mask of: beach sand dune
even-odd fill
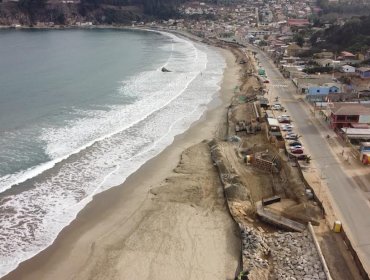
[[[130,279],[172,280],[209,279],[234,279],[240,255],[240,241],[236,225],[227,211],[219,177],[211,161],[209,149],[204,139],[210,139],[216,135],[222,135],[225,130],[225,124],[228,105],[239,79],[239,68],[235,63],[235,57],[228,51],[222,51],[225,56],[227,64],[221,89],[221,95],[198,122],[182,135],[177,136],[172,144],[156,157],[149,161],[127,179],[122,185],[99,194],[82,210],[74,221],[60,233],[55,242],[48,248],[33,258],[23,263],[14,271],[2,279],[52,280]]]

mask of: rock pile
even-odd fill
[[[271,255],[272,275],[271,279],[308,280],[322,280],[326,279],[321,263],[310,233],[307,230],[301,233],[296,233],[288,232],[271,234],[266,240],[271,249]]]
[[[244,270],[251,271],[255,269],[269,269],[269,263],[267,259],[270,254],[270,249],[266,242],[265,238],[257,231],[251,228],[247,228],[240,225],[241,231],[242,240],[243,248],[242,250],[243,254],[243,264]]]
[[[307,230],[301,233],[291,232],[278,232],[270,234],[263,234],[252,228],[247,228],[240,225],[243,248],[243,269],[251,273],[256,272],[265,272],[269,271],[268,279],[285,280],[322,280],[326,279],[320,260],[311,236]]]

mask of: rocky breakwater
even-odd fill
[[[270,268],[269,263],[269,257],[271,253],[270,247],[261,233],[251,228],[245,227],[239,224],[241,230],[242,244],[243,264],[243,268],[248,274],[248,279],[252,280],[255,279],[268,279],[269,272]]]
[[[244,227],[240,225],[242,230],[243,258],[243,265],[244,271],[248,272],[249,279],[288,280],[324,280],[326,277],[317,252],[311,235],[307,230],[301,233],[290,232],[263,233],[253,228]]]
[[[300,280],[298,279],[307,280],[324,280],[326,277],[311,235],[307,230],[301,233],[294,233],[290,232],[282,233],[276,233],[272,234],[266,239],[271,249],[271,256],[272,260],[271,264],[273,267],[274,277],[270,279],[281,279]]]

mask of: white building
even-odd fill
[[[341,67],[341,71],[345,73],[355,73],[356,69],[355,67],[349,65],[345,65]]]

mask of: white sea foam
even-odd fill
[[[171,55],[165,65],[174,72],[162,73],[159,69],[142,73],[124,82],[118,94],[135,96],[135,102],[128,105],[111,106],[109,111],[96,110],[81,112],[85,117],[69,123],[65,127],[57,129],[45,129],[40,139],[47,143],[46,150],[53,160],[42,166],[24,173],[22,178],[16,178],[19,182],[27,178],[34,178],[24,183],[27,190],[7,197],[0,202],[0,212],[4,214],[0,221],[0,276],[4,275],[16,267],[20,262],[33,256],[51,244],[61,230],[73,220],[81,209],[92,199],[93,195],[121,183],[149,159],[158,154],[173,141],[175,136],[185,131],[195,120],[199,119],[212,97],[218,90],[225,64],[223,58],[215,51],[205,46],[195,45],[191,42],[178,38],[173,35],[167,35],[173,38]]]
[[[172,38],[171,51],[168,61],[153,71],[144,72],[134,77],[127,81],[123,81],[123,85],[120,91],[126,95],[134,96],[139,100],[133,104],[117,106],[111,106],[110,110],[79,111],[79,114],[86,116],[77,121],[73,120],[66,126],[62,128],[46,128],[40,140],[47,142],[46,153],[51,157],[50,161],[20,172],[8,176],[0,177],[0,193],[14,185],[21,183],[51,168],[57,163],[67,158],[71,155],[77,153],[90,146],[95,142],[111,136],[129,127],[145,118],[181,94],[182,92],[202,70],[201,59],[198,59],[199,51],[191,42],[177,37],[169,33],[159,32]],[[163,74],[160,69],[165,66],[173,70],[174,72]]]

